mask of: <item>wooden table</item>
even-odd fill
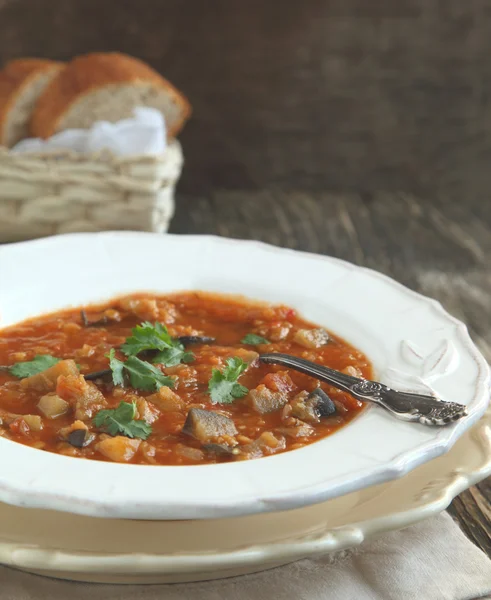
[[[189,95],[196,112],[182,137],[187,163],[179,190],[178,209],[171,231],[182,233],[206,233],[261,240],[283,246],[332,255],[380,270],[414,289],[436,298],[452,313],[466,322],[481,351],[491,360],[491,65],[491,3],[477,1],[445,0],[314,0],[277,2],[226,0],[69,0],[0,0],[0,60],[31,54],[61,59],[92,50],[122,50],[146,59]],[[450,511],[467,535],[491,556],[491,484],[489,480],[464,493],[453,502]]]

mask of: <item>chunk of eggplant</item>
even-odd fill
[[[238,432],[232,419],[213,411],[195,408],[191,408],[188,413],[182,432],[192,436],[204,444],[214,443],[220,438],[226,437],[233,438]]]
[[[82,375],[78,374],[75,376],[60,377],[57,383],[56,392],[63,398],[75,404],[75,418],[82,421],[90,419],[100,410],[106,407],[107,403],[104,396],[94,383],[85,380]]]
[[[28,415],[12,415],[7,421],[0,418],[0,424],[5,425],[9,424],[11,430],[13,431],[18,430],[18,432],[22,432],[26,435],[32,431],[37,432],[41,431],[43,428],[43,423],[42,418],[38,415],[26,414]]]
[[[328,417],[334,415],[336,412],[336,407],[332,399],[328,395],[325,391],[320,388],[317,388],[309,394],[308,401],[312,403],[315,407],[316,412],[318,413],[319,417]]]
[[[286,393],[282,392],[275,392],[271,390],[263,384],[261,384],[254,389],[251,389],[248,394],[248,402],[256,412],[263,414],[273,412],[283,407],[288,401],[288,397]]]
[[[306,348],[310,349],[314,349],[319,348],[327,344],[330,340],[329,334],[322,328],[309,330],[307,329],[301,329],[296,332],[293,339],[296,343]]]
[[[176,454],[186,459],[198,462],[202,461],[204,458],[204,453],[202,450],[184,445],[185,444],[177,444],[175,448]]]
[[[92,327],[98,327],[108,325],[109,321],[108,317],[105,315],[101,318],[97,320],[90,321],[85,310],[81,310],[80,313],[82,324],[85,328]]]
[[[180,336],[176,339],[184,345],[199,344],[211,344],[215,342],[215,338],[208,336],[190,335],[188,336]]]
[[[230,446],[226,444],[221,444],[211,443],[203,445],[203,449],[208,452],[212,454],[225,456],[226,455],[231,456],[235,456],[241,453],[239,447]]]
[[[100,370],[95,372],[89,373],[84,375],[84,378],[88,381],[94,381],[98,379],[102,379],[109,378],[112,374],[112,370],[110,369],[103,369],[105,370]]]
[[[30,431],[40,432],[43,428],[43,423],[42,419],[39,415],[35,415],[29,414],[22,417],[29,427]]]
[[[321,417],[327,417],[332,415],[336,412],[336,408],[333,402],[325,392],[321,388],[317,388],[309,394],[304,391],[299,393],[291,402],[292,411],[292,415],[297,418],[309,423],[319,423]]]
[[[75,420],[70,426],[62,428],[60,431],[60,437],[70,443],[73,447],[82,448],[87,446],[95,439],[95,435],[89,432],[87,425],[83,422],[79,420]]]
[[[18,414],[7,411],[0,408],[0,425],[7,425],[11,423],[14,420],[23,415],[18,415]]]
[[[73,446],[77,448],[82,448],[87,446],[95,439],[95,435],[90,433],[85,429],[74,429],[67,435],[67,441]]]
[[[309,424],[299,420],[295,419],[295,423],[288,427],[279,428],[278,431],[285,435],[293,438],[306,437],[310,436],[314,432],[314,428]]]
[[[246,445],[241,447],[240,452],[237,456],[237,460],[251,459],[273,454],[286,448],[286,441],[284,437],[275,435],[271,432],[266,431],[262,433],[256,440]]]
[[[37,407],[43,414],[47,418],[52,420],[57,418],[65,414],[69,411],[70,407],[69,403],[64,400],[59,396],[55,393],[49,393],[40,398]]]

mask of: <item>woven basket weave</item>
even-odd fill
[[[175,139],[161,156],[118,157],[108,152],[84,155],[63,151],[47,154],[13,153],[4,148],[0,148],[0,242],[17,241],[61,233],[84,231],[115,230],[124,229],[163,232],[167,230],[174,211],[174,190],[182,169],[183,158],[180,144]]]

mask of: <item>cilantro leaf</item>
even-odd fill
[[[132,336],[127,338],[121,349],[126,356],[136,356],[141,353],[149,350],[158,351],[157,355],[153,357],[152,362],[162,364],[168,367],[174,366],[183,362],[190,362],[194,359],[194,355],[190,352],[186,351],[183,344],[178,340],[171,337],[166,327],[160,323],[156,322],[153,326],[150,322],[144,322],[132,329]]]
[[[124,427],[125,436],[129,437],[140,438],[144,440],[147,439],[152,432],[152,428],[150,424],[143,420],[134,420]]]
[[[213,368],[211,379],[210,377],[208,388],[210,395],[212,404],[225,404],[232,403],[235,399],[243,397],[248,393],[248,389],[244,386],[236,382],[240,376],[248,367],[248,363],[237,357],[227,359],[226,364],[222,371]]]
[[[265,338],[261,336],[252,333],[248,333],[250,334],[247,334],[242,338],[241,343],[251,345],[267,344],[271,343]]]
[[[227,381],[236,381],[241,374],[248,368],[249,364],[245,362],[239,357],[233,357],[226,360],[226,367],[223,369],[222,374]]]
[[[248,392],[249,391],[247,387],[237,383],[236,382],[232,388],[231,393],[234,398],[240,398],[245,396]]]
[[[160,352],[152,358],[152,363],[157,364],[162,364],[167,367],[175,366],[181,363],[181,362],[186,363],[192,362],[194,359],[194,354],[185,350],[181,343],[181,347],[177,346],[170,348],[164,350]]]
[[[128,375],[131,386],[136,389],[140,389],[148,391],[155,391],[159,389],[163,386],[174,387],[174,379],[163,374],[161,370],[149,363],[140,359],[135,356],[129,356],[125,363],[115,357],[115,350],[111,349],[108,355],[110,366],[112,373],[113,384],[124,386],[125,381],[124,374]]]
[[[33,360],[25,362],[20,362],[13,365],[8,369],[11,374],[21,379],[35,375],[44,371],[58,363],[61,359],[52,356],[47,354],[48,355],[36,355]]]
[[[127,338],[121,349],[124,354],[128,356],[134,356],[146,350],[159,350],[161,351],[173,346],[173,341],[165,326],[158,322],[153,325],[149,322],[144,322],[140,325],[137,325],[132,331],[132,336]]]
[[[115,409],[100,410],[94,419],[94,424],[98,427],[104,428],[112,435],[116,435],[126,428],[128,424],[136,418],[136,404],[133,402],[129,403],[125,402],[120,402],[119,406]]]
[[[107,356],[109,360],[110,367],[112,371],[112,375],[113,383],[115,386],[119,385],[124,387],[124,367],[125,365],[123,361],[121,361],[115,357],[115,351],[113,347]]]
[[[234,382],[223,380],[217,381],[216,379],[212,384],[212,380],[209,380],[213,387],[209,387],[211,402],[214,404],[230,404],[236,399],[240,398],[246,395],[249,391],[246,387]]]
[[[135,356],[130,356],[124,364],[124,369],[128,372],[131,385],[134,388],[149,391],[156,391],[164,386],[170,387],[174,387],[174,379],[163,374],[161,370],[149,363],[141,360]]]
[[[120,402],[119,406],[115,409],[108,409],[99,411],[93,420],[95,426],[104,429],[112,436],[121,435],[131,438],[147,439],[152,431],[151,426],[144,421],[140,420],[135,420],[137,413],[135,401],[131,403],[125,402]]]

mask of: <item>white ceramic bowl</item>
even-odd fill
[[[47,508],[93,516],[139,519],[208,519],[291,509],[316,503],[403,475],[417,466],[449,450],[458,438],[483,415],[489,400],[489,368],[469,338],[465,326],[447,314],[438,303],[413,292],[382,275],[338,260],[276,248],[262,244],[202,236],[178,236],[120,232],[60,236],[0,248],[0,326],[68,306],[104,300],[119,294],[141,291],[165,292],[196,289],[246,295],[252,298],[294,306],[305,318],[325,326],[368,354],[381,381],[417,391],[433,389],[441,398],[467,404],[469,416],[448,427],[436,428],[398,421],[378,407],[369,407],[360,417],[330,437],[295,451],[257,460],[217,465],[174,467],[127,465],[81,460],[40,451],[0,438],[0,451],[5,458],[0,469],[0,501],[26,507]]]

